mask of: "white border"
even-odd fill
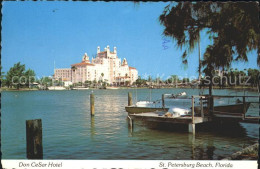
[[[188,161],[180,160],[1,160],[3,168],[8,169],[41,169],[45,168],[74,169],[110,169],[114,168],[115,169],[119,168],[126,169],[138,169],[142,168],[149,169],[163,169],[167,168],[172,169],[188,169],[192,168],[201,169],[211,168],[218,169],[257,169],[258,165],[256,160],[248,161],[249,160],[238,161],[233,161],[201,160],[196,161],[194,160],[186,160]],[[57,164],[55,166],[50,164]]]

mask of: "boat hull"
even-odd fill
[[[246,110],[244,113],[243,109],[243,105],[242,103],[240,104],[230,105],[218,106],[214,106],[214,111],[213,115],[217,117],[225,117],[223,116],[229,117],[227,116],[234,117],[240,117],[244,116],[244,115],[247,111],[250,105],[250,103],[246,103]],[[208,115],[209,113],[209,108],[207,107],[203,107],[203,111],[205,115]],[[199,106],[195,107],[194,108],[195,113],[200,115],[200,110],[201,110]]]
[[[73,88],[73,90],[88,90],[90,88]]]
[[[129,114],[133,114],[144,113],[148,112],[161,111],[167,111],[170,109],[168,108],[160,108],[146,107],[142,107],[130,106],[126,106],[125,109],[128,113]]]
[[[117,87],[106,87],[106,89],[116,90],[120,88]]]
[[[49,90],[66,90],[66,88],[58,86],[54,87],[53,86],[46,88]]]

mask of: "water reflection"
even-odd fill
[[[214,145],[213,140],[208,140],[208,141],[200,143],[194,141],[192,145],[192,152],[193,156],[192,159],[195,160],[202,160],[206,159],[209,160],[213,160],[214,158],[214,152],[216,149],[216,147]]]
[[[189,137],[189,141],[191,145],[191,155],[192,153],[191,159],[193,159],[194,160],[196,155],[195,154],[195,135],[194,135],[190,133],[188,139]]]
[[[90,120],[91,124],[90,122],[91,126],[90,127],[91,139],[94,139],[95,134],[96,136],[95,122],[95,117],[90,117]]]
[[[188,133],[188,129],[187,125],[155,123],[147,122],[140,120],[135,120],[136,130],[130,135],[135,138],[134,142],[135,141],[139,143],[145,139],[147,143],[151,144],[151,140],[160,140],[156,134],[160,132],[165,134],[163,145],[153,145],[156,146],[161,146],[162,150],[166,153],[165,145],[169,149],[173,149],[177,155],[181,152],[190,152],[191,155],[190,158],[185,158],[183,159],[203,160],[207,160],[220,159],[225,156],[232,154],[233,152],[231,148],[232,146],[229,141],[232,140],[237,141],[237,144],[244,144],[245,140],[250,139],[246,133],[246,129],[241,126],[238,122],[230,121],[229,122],[225,121],[212,123],[196,124],[196,133],[195,135]],[[221,151],[224,155],[223,156],[215,153],[216,150]],[[187,142],[185,142],[185,134],[186,136]],[[148,130],[149,134],[145,132]],[[170,136],[173,139],[169,139]],[[177,156],[176,159],[180,159]],[[181,143],[179,142],[181,139]]]
[[[133,128],[131,128],[130,121],[130,120],[127,116],[126,119],[126,123],[128,130],[128,136],[131,137],[133,136]],[[135,121],[134,120],[134,122],[135,122]]]
[[[229,155],[236,151],[240,150],[242,146],[251,144],[258,136],[258,126],[253,124],[240,126],[239,124],[233,124],[229,127],[224,124],[212,124],[211,126],[201,127],[196,124],[196,133],[194,138],[189,134],[187,125],[162,125],[153,123],[148,125],[142,121],[134,121],[134,130],[132,133],[128,127],[127,113],[124,108],[127,104],[127,92],[135,93],[133,89],[127,90],[94,90],[95,98],[95,116],[91,119],[90,110],[89,95],[91,91],[42,91],[20,92],[3,92],[2,103],[2,148],[3,159],[20,159],[26,157],[26,148],[24,143],[25,131],[25,120],[40,118],[43,122],[44,154],[44,159],[62,159],[66,158],[79,159],[162,159],[170,160],[184,159],[218,159],[222,156]],[[161,98],[162,93],[180,93],[184,89],[156,89],[152,91],[152,101]],[[145,99],[149,94],[149,89],[138,89],[138,100]],[[257,107],[253,107],[248,110],[253,115],[258,114],[259,110]],[[185,89],[186,93],[190,95],[194,94],[198,94],[198,90]],[[219,95],[227,93],[228,90],[219,90]]]

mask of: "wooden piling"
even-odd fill
[[[209,113],[210,117],[213,117],[214,109],[214,97],[213,96],[209,96],[209,111],[210,109]]]
[[[189,124],[189,132],[193,134],[195,134],[195,129],[194,116],[194,96],[192,96],[192,123]]]
[[[129,106],[133,105],[132,98],[132,93],[130,92],[128,92],[128,106]]]
[[[94,96],[93,92],[90,96],[90,106],[91,112],[90,110],[91,116],[93,116],[95,115],[95,111],[94,100]]]
[[[165,105],[164,94],[162,94],[162,108],[165,108]]]
[[[200,103],[201,113],[201,117],[204,118],[203,105],[203,97],[200,97]]]
[[[245,117],[245,116],[247,109],[245,98],[245,96],[243,96],[243,114],[242,118],[244,121]]]
[[[43,159],[43,154],[42,137],[42,123],[41,119],[37,119],[35,120],[26,120],[26,139],[27,145],[26,143],[27,151],[27,158],[30,159]]]
[[[129,123],[131,131],[133,131],[134,124],[133,123],[133,119],[129,116],[128,115]]]
[[[192,124],[194,124],[194,96],[192,96]]]
[[[190,123],[188,127],[189,127],[189,133],[193,133],[191,134],[195,135],[195,124]]]

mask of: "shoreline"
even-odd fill
[[[255,143],[255,144],[248,146],[239,151],[236,152],[227,157],[226,157],[221,160],[257,160],[258,158],[259,143]]]
[[[123,89],[198,89],[200,88],[184,87],[163,87],[157,88],[141,87],[117,87],[119,88],[114,90]],[[18,89],[2,87],[1,86],[0,91],[50,91],[52,90],[42,90],[35,88],[21,88],[18,90]],[[257,88],[247,87],[224,87],[226,88],[213,87],[213,89],[218,90],[226,89],[237,90],[243,90],[256,91],[257,93],[258,89]],[[109,89],[102,89],[94,88],[90,88],[85,90],[111,90]],[[204,87],[203,89],[208,89],[208,87]],[[68,90],[70,89],[65,89]]]

